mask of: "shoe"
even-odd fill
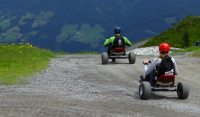
[[[142,82],[145,80],[143,76],[141,74],[139,82],[141,83]]]
[[[141,74],[140,79],[144,81],[144,78]]]

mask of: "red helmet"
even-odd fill
[[[170,51],[170,47],[169,44],[165,43],[161,43],[159,47],[159,51],[162,53],[163,52],[169,52]]]

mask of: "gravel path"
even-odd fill
[[[198,117],[200,113],[200,78],[199,67],[200,59],[188,57],[185,54],[173,56],[176,60],[178,66],[179,74],[176,78],[176,84],[180,81],[186,81],[190,86],[190,94],[187,100],[182,100],[178,99],[176,92],[154,92],[149,100],[140,100],[138,93],[139,81],[139,76],[144,74],[142,62],[144,59],[148,59],[152,60],[156,56],[137,56],[135,64],[128,64],[128,59],[121,60],[117,59],[116,63],[110,62],[106,65],[101,65],[101,55],[61,55],[56,58],[51,59],[50,63],[50,67],[35,75],[29,77],[30,81],[30,84],[17,85],[11,86],[0,86],[0,117],[68,117],[91,117],[142,117],[147,116],[156,117],[166,117],[170,116],[183,117]]]

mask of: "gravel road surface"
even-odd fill
[[[139,83],[139,76],[144,74],[144,70],[142,62],[145,59],[153,60],[154,56],[136,56],[136,64],[129,64],[127,59],[117,59],[115,63],[109,61],[108,65],[101,65],[101,55],[60,55],[50,60],[50,67],[35,75],[28,77],[30,80],[30,84],[25,84],[10,86],[0,86],[0,117],[170,117],[199,117],[200,113],[200,66],[199,68],[200,59],[188,57],[184,55],[177,55],[173,56],[177,63],[179,74],[176,78],[176,84],[180,81],[186,81],[190,86],[190,94],[188,98],[184,100],[178,99],[176,92],[153,92],[149,100],[141,100],[138,95]]]

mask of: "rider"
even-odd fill
[[[193,47],[198,47],[199,45],[199,41],[196,41],[196,45]]]
[[[116,37],[120,37],[121,35],[120,36],[121,30],[121,28],[119,27],[115,27],[114,30],[115,36],[113,36],[106,40],[104,44],[104,47],[107,47],[108,45],[108,52],[107,50],[108,55],[110,55],[110,51],[115,48],[113,45],[113,43],[116,38]],[[125,41],[125,45],[124,46],[126,45],[131,46],[131,42],[125,37],[123,37],[124,41]]]
[[[145,81],[150,81],[150,83],[153,87],[153,83],[154,85],[156,78],[157,80],[157,76],[155,74],[156,70],[156,66],[157,68],[160,64],[163,58],[169,58],[169,55],[168,54],[170,50],[170,46],[166,43],[161,43],[159,47],[160,54],[158,58],[155,58],[149,66],[148,67],[149,60],[145,60],[143,61],[144,65],[144,70],[146,75],[144,79],[143,76],[140,76],[141,79],[140,82]],[[174,65],[174,73],[175,71],[174,75],[178,75],[178,71],[175,59],[172,56],[171,59]]]

